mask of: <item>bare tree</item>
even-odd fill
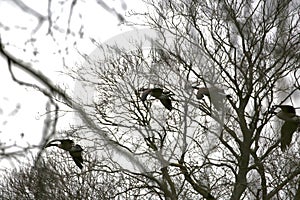
[[[113,56],[108,56],[103,60],[91,59],[89,68],[82,67],[81,74],[89,74],[92,80],[83,79],[84,82],[96,85],[97,95],[92,106],[95,110],[89,114],[93,119],[108,130],[108,138],[117,146],[133,154],[144,167],[138,169],[119,163],[111,148],[101,162],[107,161],[112,173],[115,172],[116,162],[118,167],[117,173],[124,173],[129,175],[139,183],[135,186],[142,194],[145,190],[159,198],[174,199],[269,199],[273,198],[284,199],[295,197],[298,185],[299,169],[299,161],[297,151],[297,144],[293,141],[288,151],[280,151],[280,126],[276,126],[277,119],[269,112],[274,104],[285,104],[296,105],[293,98],[298,90],[297,81],[299,77],[299,53],[293,49],[299,49],[299,4],[295,1],[276,2],[266,1],[227,1],[223,2],[215,1],[202,2],[192,1],[168,1],[146,1],[153,12],[144,15],[147,20],[146,26],[156,29],[163,39],[153,42],[153,47],[148,53],[139,48],[129,52],[113,47],[105,52],[113,52]],[[155,95],[149,95],[145,102],[141,97],[141,91],[146,88],[162,88],[172,101],[173,110],[168,111]],[[219,87],[230,96],[222,98],[212,93],[209,98],[197,98],[193,89],[199,87]],[[105,142],[99,142],[98,147],[108,148]],[[100,164],[99,170],[107,169]]]
[[[34,166],[31,164],[27,164],[2,176],[0,183],[0,192],[2,200],[3,199],[62,199],[108,199],[112,198],[117,193],[123,178],[121,176],[116,180],[114,176],[98,171],[92,171],[92,164],[84,166],[88,169],[86,172],[78,172],[78,170],[71,165],[70,159],[66,158],[65,152],[55,151],[48,152],[46,160],[40,159],[38,164]],[[88,153],[86,153],[86,158],[90,158]]]
[[[83,171],[77,176],[80,181],[84,174],[94,176],[103,175],[103,181],[107,177],[115,181],[114,190],[109,194],[98,191],[103,197],[148,199],[290,199],[299,197],[299,161],[297,140],[299,136],[295,134],[292,142],[287,151],[280,151],[280,127],[276,125],[278,121],[271,112],[271,107],[276,104],[287,104],[294,105],[294,98],[299,88],[299,15],[299,3],[295,1],[182,1],[178,0],[158,1],[145,1],[149,8],[150,13],[132,13],[144,17],[146,26],[156,30],[162,39],[153,41],[152,48],[145,51],[138,44],[134,51],[127,51],[116,46],[110,47],[98,46],[107,53],[104,59],[90,58],[86,57],[89,67],[84,66],[75,73],[82,75],[76,78],[95,87],[95,94],[92,104],[80,104],[51,83],[48,79],[17,60],[1,48],[8,61],[8,65],[14,64],[26,70],[45,85],[46,90],[39,89],[54,102],[53,96],[59,95],[67,105],[71,105],[81,116],[83,123],[71,136],[89,144],[84,148],[92,155],[84,160],[86,164]],[[68,185],[67,178],[57,179],[62,188]],[[66,189],[64,193],[76,198],[76,194]],[[39,185],[39,190],[51,190],[44,185]],[[199,93],[201,88],[209,92]],[[172,106],[166,106],[170,99]],[[155,88],[158,93],[150,92]],[[64,169],[58,169],[59,174]],[[87,185],[92,180],[88,178]]]

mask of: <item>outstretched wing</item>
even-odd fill
[[[73,146],[69,152],[76,165],[81,169],[83,168],[82,163],[83,163],[82,152],[83,150],[80,145],[75,145],[74,148]]]
[[[81,155],[76,157],[72,156],[72,158],[73,160],[77,166],[81,169],[83,168],[82,162],[83,164],[83,159]]]
[[[165,107],[166,108],[171,111],[172,109],[172,103],[170,98],[166,95],[162,95],[159,99],[160,101]]]
[[[298,126],[298,124],[293,122],[286,121],[283,125],[281,129],[281,150],[283,151],[287,150],[286,149],[290,144],[292,139],[293,133],[297,130]]]

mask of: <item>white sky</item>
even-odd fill
[[[119,24],[118,20],[115,16],[103,9],[93,1],[87,1],[83,4],[75,7],[71,25],[71,29],[75,31],[79,29],[81,24],[84,24],[85,37],[81,39],[71,36],[65,37],[65,34],[55,35],[56,41],[45,34],[47,30],[47,23],[44,24],[33,36],[31,32],[36,26],[37,22],[34,17],[30,16],[14,6],[10,1],[0,0],[0,30],[1,38],[4,43],[9,42],[8,50],[17,55],[28,62],[32,62],[41,71],[49,76],[55,84],[66,85],[72,89],[74,83],[57,71],[63,71],[62,55],[66,57],[65,63],[70,66],[82,60],[78,54],[76,48],[89,55],[95,48],[89,41],[89,38],[94,38],[101,42],[103,42],[121,33],[132,29]],[[44,119],[41,115],[45,113],[45,104],[47,100],[42,94],[32,89],[21,86],[12,81],[5,60],[0,57],[0,89],[1,93],[0,98],[0,134],[1,138],[0,142],[13,143],[18,140],[18,144],[25,144],[29,142],[37,145],[40,141],[44,123]],[[26,4],[31,6],[42,14],[46,16],[48,0],[23,0]],[[141,1],[137,0],[126,1],[128,11],[132,9],[142,9]],[[121,14],[125,13],[120,0],[118,1],[110,1]],[[23,73],[15,69],[17,78],[24,80],[32,80]],[[69,14],[69,11],[53,10],[54,14],[58,15],[65,14]],[[37,39],[34,45],[24,42],[32,37]],[[67,57],[65,52],[65,47],[71,47],[75,40],[77,44],[75,48],[69,48]],[[68,127],[68,122],[62,121],[57,128]],[[7,166],[7,161],[0,159],[0,166]],[[35,56],[32,55],[35,48],[40,52]],[[10,31],[4,31],[3,27],[10,26]],[[63,21],[60,27],[67,27],[67,23]],[[79,18],[76,12],[82,13],[82,19]],[[24,138],[21,138],[21,133],[24,133]],[[28,27],[27,31],[21,27]],[[58,54],[59,49],[62,53]]]

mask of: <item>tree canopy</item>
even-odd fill
[[[94,42],[98,49],[104,57],[83,55],[87,62],[68,72],[71,77],[89,87],[93,88],[92,100],[88,102],[73,98],[48,82],[47,76],[40,74],[30,68],[29,73],[45,84],[45,89],[41,90],[56,105],[55,95],[59,95],[63,102],[80,115],[82,121],[64,132],[63,136],[73,138],[84,145],[84,167],[82,171],[72,169],[70,159],[63,151],[41,151],[34,167],[28,166],[16,171],[5,177],[6,183],[2,182],[3,188],[13,188],[5,193],[5,189],[0,192],[9,197],[19,197],[17,191],[23,191],[21,195],[35,195],[36,187],[60,199],[59,195],[77,198],[92,199],[96,197],[106,199],[116,198],[155,199],[294,199],[300,198],[299,134],[295,132],[291,142],[283,152],[280,147],[285,134],[281,132],[282,120],[275,116],[273,110],[273,105],[291,105],[295,107],[299,106],[299,50],[300,44],[299,15],[300,5],[298,1],[261,1],[186,1],[176,0],[160,1],[144,0],[149,12],[144,13],[132,12],[125,23],[141,26],[155,32],[157,37],[151,39],[151,47],[145,49],[140,41],[132,41],[135,48],[130,50],[113,45],[108,46]],[[56,186],[39,184],[31,190],[26,189],[32,180],[53,180]],[[1,53],[7,57],[9,66],[13,64],[25,68],[29,66],[16,60],[1,48]],[[13,180],[23,175],[22,184],[18,185]],[[130,17],[139,16],[143,21],[130,21]],[[39,171],[42,167],[45,173],[39,177]],[[58,162],[63,157],[67,158],[67,162]],[[52,115],[54,124],[58,118]],[[55,114],[63,112],[57,108]],[[60,136],[52,129],[55,136]]]

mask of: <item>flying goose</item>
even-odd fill
[[[216,87],[215,86],[209,87],[201,87],[193,86],[194,89],[198,89],[197,90],[196,98],[200,100],[204,98],[204,96],[206,96],[210,99],[211,103],[215,106],[216,109],[222,108],[220,107],[223,106],[223,102],[224,97],[229,98],[231,98],[231,96],[224,93],[224,90]]]
[[[300,121],[300,116],[297,116],[296,113],[295,109],[293,106],[289,105],[274,105],[271,110],[271,114],[272,113],[276,114],[277,117],[285,121],[281,128],[281,150],[284,151],[285,151],[288,146],[290,145],[292,138],[294,132],[296,132],[298,127],[299,127]],[[278,112],[275,111],[276,107],[282,109]]]
[[[77,144],[75,145],[73,140],[67,139],[57,139],[50,141],[45,147],[45,148],[53,146],[55,146],[69,152],[69,153],[76,164],[81,170],[83,168],[82,164],[83,164],[82,152],[83,150],[81,146]],[[61,142],[59,143],[53,143],[55,142]]]
[[[230,95],[226,95],[224,92],[224,90],[213,86],[214,87],[201,87],[193,86],[193,88],[198,90],[196,96],[196,98],[200,100],[201,99],[205,96],[210,97],[208,98],[215,97],[222,97],[220,98],[224,97],[231,98],[231,96]]]
[[[172,109],[172,103],[171,101],[169,92],[164,92],[163,89],[159,88],[153,88],[151,89],[142,89],[143,92],[141,96],[141,100],[144,101],[146,100],[148,95],[150,95],[160,100],[160,101],[165,107],[166,108],[171,111]]]

